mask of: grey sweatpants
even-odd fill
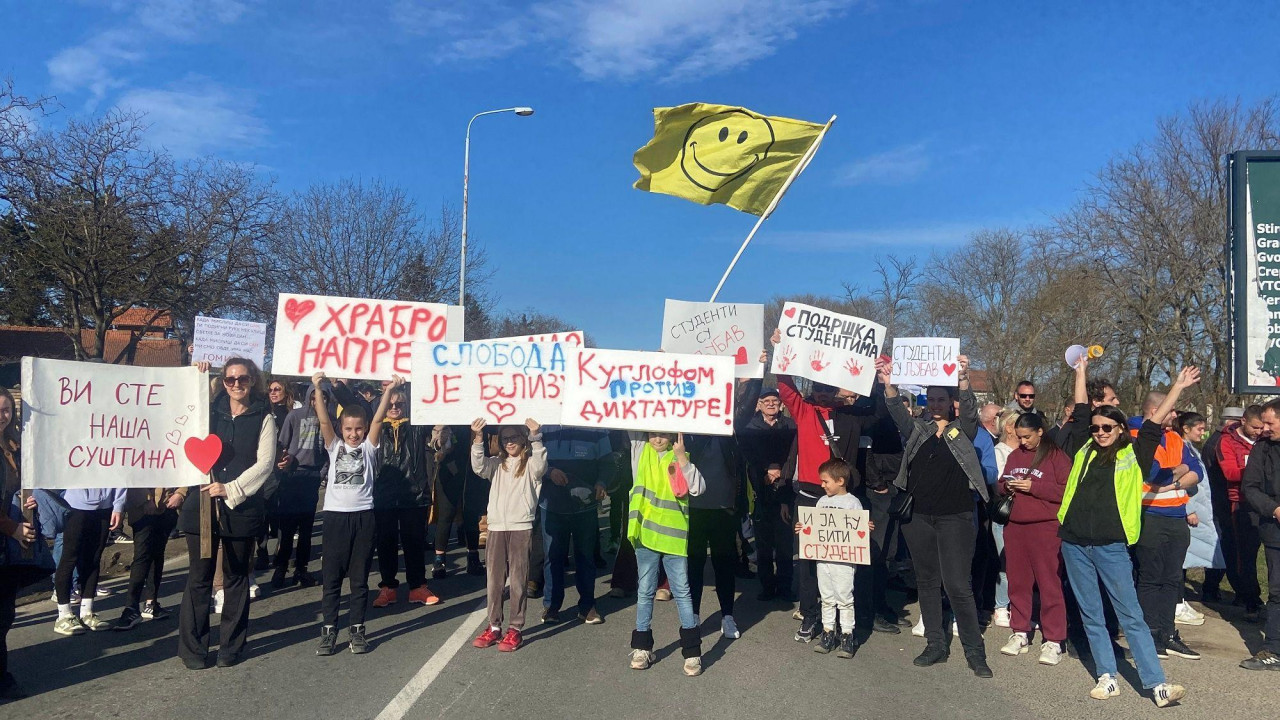
[[[486,546],[487,576],[487,599],[490,627],[503,628],[503,589],[509,583],[512,610],[509,627],[519,630],[524,626],[527,601],[527,587],[532,529],[510,531],[489,531]]]

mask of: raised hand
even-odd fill
[[[1200,381],[1200,370],[1195,366],[1188,366],[1181,370],[1175,384],[1178,388],[1183,389],[1196,384]]]
[[[538,422],[531,418],[527,418],[524,423],[529,430],[531,436],[538,434],[541,426]]]
[[[968,373],[969,367],[969,359],[967,355],[963,354],[959,354],[957,357],[957,361],[960,367],[960,375],[965,377]]]
[[[392,379],[390,383],[390,388],[395,389],[400,387],[404,385],[406,381],[404,377],[397,375],[393,374]]]
[[[684,433],[678,433],[676,443],[673,445],[673,449],[677,456],[683,456],[687,455],[683,434]]]
[[[781,332],[779,328],[775,328],[771,336],[770,341],[772,345],[776,346],[780,343],[781,339]]]
[[[478,443],[483,436],[483,430],[487,423],[483,418],[478,418],[471,423],[471,426],[473,441]]]
[[[318,388],[321,382],[326,378],[325,373],[321,372],[317,372],[312,375],[311,379],[313,386]]]
[[[875,367],[877,378],[882,384],[886,386],[890,385],[892,373],[892,362],[877,358],[875,363]]]

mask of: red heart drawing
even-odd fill
[[[857,534],[860,539],[865,537],[866,533],[867,532],[863,530],[859,530],[858,532],[857,530]]]
[[[954,372],[956,368],[956,364],[951,363],[943,364],[942,368],[945,374],[949,376]]]
[[[293,298],[289,298],[285,304],[285,313],[287,318],[292,322],[295,330],[298,322],[315,309],[315,302],[311,300],[299,301]]]
[[[516,413],[516,408],[514,404],[492,401],[485,406],[487,410],[496,420],[499,424]]]
[[[810,527],[806,527],[802,528],[802,533],[806,535],[810,535],[811,533],[812,528]]]
[[[735,365],[744,365],[748,364],[748,359],[746,347],[740,347],[735,354]]]
[[[186,458],[203,473],[209,473],[217,461],[222,452],[223,446],[221,439],[216,435],[211,434],[205,438],[189,437],[183,445]]]
[[[794,318],[796,312],[796,308],[792,307],[784,311],[784,315],[789,318]]]

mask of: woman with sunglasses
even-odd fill
[[[1184,687],[1166,682],[1149,629],[1138,601],[1128,547],[1137,542],[1141,528],[1143,483],[1163,434],[1163,421],[1173,409],[1182,391],[1200,381],[1198,368],[1183,368],[1159,407],[1131,442],[1125,415],[1115,406],[1103,405],[1093,408],[1090,423],[1070,422],[1065,451],[1074,458],[1058,515],[1062,557],[1077,602],[1099,678],[1089,697],[1102,700],[1119,695],[1116,661],[1105,619],[1099,581],[1105,588],[1126,638],[1144,688],[1151,691],[1157,707],[1164,707],[1184,697]],[[1085,357],[1076,365],[1074,417],[1089,412]]]
[[[260,371],[250,359],[230,358],[223,367],[222,392],[210,402],[210,433],[219,436],[223,449],[211,472],[211,482],[185,497],[178,525],[186,537],[190,567],[180,609],[179,656],[188,669],[206,669],[209,643],[209,612],[217,551],[221,547],[224,602],[221,614],[220,648],[217,659],[218,667],[231,667],[239,662],[247,640],[251,560],[255,540],[266,528],[266,504],[260,492],[277,461],[276,425],[266,397]],[[206,495],[213,504],[213,557],[201,558],[200,505]],[[197,364],[202,371],[208,371],[208,363]]]

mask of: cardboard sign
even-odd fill
[[[774,353],[771,369],[772,373],[797,376],[851,391],[860,395],[868,395],[874,385],[876,360],[886,331],[883,326],[864,319],[836,313],[804,304],[788,302],[784,305],[779,327],[782,337]]]
[[[764,306],[756,304],[690,302],[667,299],[665,303],[661,349],[669,353],[724,356],[734,358],[735,376],[739,378],[763,378],[765,366],[758,359],[764,344]]]
[[[222,367],[227,359],[234,357],[241,357],[253,361],[259,368],[263,368],[267,324],[202,316],[197,316],[195,320],[193,343],[193,362],[207,361],[213,367]]]
[[[490,339],[494,341],[516,342],[561,343],[570,347],[583,347],[585,342],[585,334],[581,331],[567,331],[558,333],[540,334]]]
[[[735,378],[732,358],[725,357],[614,350],[581,349],[570,357],[566,381],[562,424],[573,426],[728,435],[733,433],[734,391]]]
[[[189,458],[185,448],[192,439],[200,447],[208,436],[209,387],[206,375],[193,368],[149,368],[23,357],[22,363],[22,487],[53,489],[121,487],[149,488],[198,485],[207,481],[207,476]]]
[[[799,534],[799,558],[807,560],[865,565],[870,563],[870,540],[869,513],[865,510],[850,510],[831,508],[797,507],[797,520],[801,527]]]
[[[308,377],[319,370],[334,378],[389,380],[393,374],[410,378],[412,343],[417,342],[455,342],[463,340],[463,307],[443,304],[304,295],[281,293],[279,297],[273,352],[272,372]]]
[[[467,425],[480,416],[492,424],[518,424],[531,417],[543,424],[560,424],[567,358],[576,350],[564,343],[532,343],[521,340],[484,340],[459,343],[414,343],[412,360],[415,380],[411,385],[412,423],[424,425]]]
[[[893,366],[891,382],[896,385],[943,386],[957,386],[960,368],[958,364],[959,342],[958,338],[895,338],[893,344]]]

